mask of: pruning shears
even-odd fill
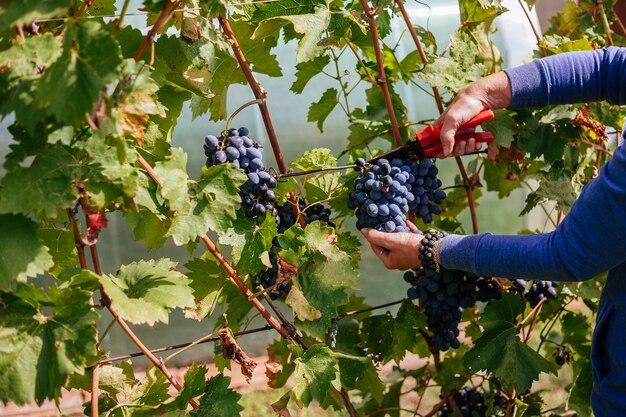
[[[374,163],[378,160],[384,158],[390,160],[396,158],[404,159],[408,157],[415,157],[419,159],[436,157],[443,149],[440,139],[441,125],[429,125],[424,128],[416,132],[416,137],[401,146],[379,155],[367,161],[369,163]],[[473,138],[478,142],[483,143],[488,143],[493,141],[495,136],[490,132],[467,132],[456,134],[454,138],[455,143]],[[458,129],[463,130],[479,126],[486,121],[490,120],[494,117],[494,113],[489,109],[480,112],[470,120]],[[330,171],[353,168],[357,165],[349,165],[283,174],[278,177],[293,177],[327,171]]]
[[[416,137],[403,145],[383,154],[378,155],[367,162],[374,162],[382,158],[389,159],[398,158],[402,159],[408,156],[414,156],[420,159],[425,158],[434,158],[444,149],[440,140],[441,125],[428,125],[428,126],[416,132]],[[478,142],[483,143],[493,142],[495,136],[490,132],[470,132],[466,133],[459,133],[454,137],[455,143],[473,138]],[[495,113],[488,109],[479,113],[458,129],[461,130],[476,127],[493,118]]]

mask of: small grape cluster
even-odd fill
[[[249,138],[249,130],[244,127],[237,129],[230,129],[219,138],[213,135],[207,135],[205,139],[204,150],[207,157],[206,167],[223,164],[229,162],[244,170],[248,178],[241,188],[240,193],[244,214],[248,217],[262,216],[265,212],[269,212],[275,217],[279,216],[275,207],[276,196],[272,190],[277,186],[277,180],[264,166],[262,161],[263,155],[263,150],[261,146]]]
[[[471,386],[466,386],[455,392],[453,398],[461,413],[462,417],[487,416],[493,416],[498,415],[496,410],[506,410],[506,400],[503,395],[497,392],[492,396],[489,392],[481,392]],[[457,416],[451,406],[447,403],[440,408],[439,417],[450,417]],[[494,398],[490,402],[490,397]]]
[[[356,168],[361,173],[354,183],[354,188],[349,194],[349,208],[355,210],[357,215],[357,229],[373,228],[379,231],[388,232],[409,232],[406,222],[406,213],[410,210],[418,214],[425,223],[432,222],[432,214],[441,214],[441,204],[446,195],[444,191],[439,189],[441,181],[436,178],[438,171],[431,159],[424,159],[418,163],[414,160],[394,158],[390,161],[383,158],[379,159],[373,164],[368,164],[361,158],[357,158],[356,163]]]
[[[557,298],[558,294],[556,288],[559,284],[559,282],[553,281],[545,281],[537,280],[533,281],[528,291],[526,288],[527,281],[520,279],[512,280],[512,286],[509,291],[522,294],[533,308],[538,305],[541,300],[545,298],[549,299],[552,298]]]
[[[555,362],[560,366],[564,365],[566,362],[568,363],[573,360],[573,353],[568,345],[563,345],[565,346],[559,346],[554,354],[555,358]]]
[[[330,220],[331,210],[320,203],[313,204],[307,207],[306,201],[301,198],[298,201],[299,209],[302,213],[304,217],[304,221],[306,225],[318,220],[328,224],[328,225],[335,228],[335,224]],[[273,286],[277,283],[278,265],[278,259],[276,253],[280,247],[277,237],[274,237],[270,251],[270,260],[272,267],[262,272],[257,275],[257,282],[261,284],[265,289]],[[289,201],[277,207],[278,234],[282,234],[288,229],[296,223],[296,213],[291,202]],[[276,290],[270,293],[270,297],[274,299],[278,298],[285,299],[289,293],[291,288],[291,283],[277,286]]]

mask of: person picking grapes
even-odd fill
[[[577,281],[590,279],[605,271],[610,271],[601,296],[592,343],[593,388],[591,402],[596,417],[626,415],[626,333],[622,330],[626,319],[626,185],[626,149],[621,140],[612,157],[602,168],[599,176],[587,184],[569,213],[552,233],[514,236],[483,234],[463,236],[450,234],[436,240],[425,252],[439,266],[451,270],[469,271],[478,275],[532,280]],[[435,122],[441,126],[442,153],[439,157],[458,156],[477,149],[478,145],[472,140],[454,145],[453,138],[458,128],[484,109],[539,107],[551,104],[566,104],[605,100],[614,104],[626,104],[626,48],[610,47],[592,51],[566,53],[535,60],[531,63],[493,74],[474,82],[458,93],[451,104]],[[376,254],[387,268],[404,270],[421,266],[420,247],[424,236],[414,233],[385,233],[365,227],[362,232]]]

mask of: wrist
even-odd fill
[[[467,96],[469,100],[476,100],[482,103],[483,107],[494,110],[509,107],[511,103],[511,97],[512,97],[510,81],[506,73],[501,71],[478,80],[471,84],[459,93]]]
[[[419,259],[423,268],[438,272],[440,268],[439,252],[439,248],[443,238],[448,234],[448,233],[430,230],[423,237],[419,250]]]

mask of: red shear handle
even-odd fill
[[[425,148],[438,142],[439,142],[442,125],[430,125],[416,133],[416,137],[423,148]],[[457,129],[461,131],[462,130],[478,126],[484,122],[494,118],[494,113],[489,109],[482,111]]]
[[[455,143],[461,141],[465,141],[471,138],[475,138],[476,142],[485,143],[491,142],[495,139],[491,132],[470,132],[468,133],[462,133],[455,135]],[[443,148],[441,142],[434,143],[434,145],[423,151],[423,156],[427,158],[433,158],[442,152]]]

